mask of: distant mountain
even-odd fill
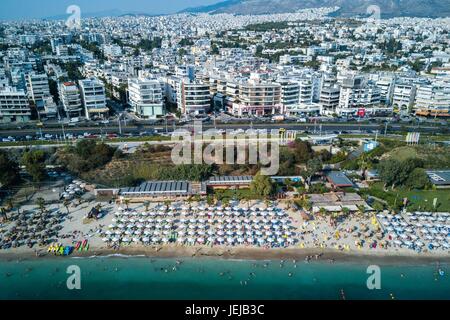
[[[118,9],[111,9],[113,10],[109,10],[94,12],[86,12],[81,11],[81,18],[96,18],[111,17],[115,17],[123,15],[122,11]],[[45,20],[62,20],[66,19],[71,15],[69,14],[66,14],[62,15],[58,15],[45,18]]]
[[[445,17],[450,16],[450,0],[227,0],[212,5],[186,9],[182,12],[200,13],[198,12],[221,13],[246,14],[258,14],[281,13],[295,12],[302,9],[324,7],[340,7],[339,11],[333,14],[339,16],[346,17],[358,15],[366,15],[366,11],[369,6],[375,5],[380,7],[380,12],[382,17],[406,16],[417,17]]]

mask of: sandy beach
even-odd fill
[[[25,244],[0,250],[0,259],[30,259],[42,257],[66,258],[46,252],[50,243],[59,243],[64,246],[73,246],[78,242],[87,240],[89,244],[89,251],[74,251],[69,257],[105,256],[114,254],[121,255],[143,255],[151,257],[171,258],[184,257],[231,259],[268,260],[294,259],[299,260],[313,260],[317,259],[330,261],[373,260],[390,262],[427,261],[450,261],[450,253],[443,248],[432,250],[425,248],[419,252],[400,246],[395,246],[385,231],[380,238],[381,227],[373,214],[349,216],[332,226],[327,218],[316,215],[313,220],[304,220],[299,212],[284,202],[275,202],[270,205],[273,210],[283,214],[288,224],[286,229],[291,230],[296,242],[273,247],[246,243],[232,245],[212,243],[201,244],[172,242],[155,244],[138,242],[122,242],[118,245],[114,243],[104,241],[107,230],[116,230],[121,210],[140,216],[145,211],[153,212],[162,211],[163,204],[153,203],[146,208],[143,204],[130,204],[128,209],[123,205],[104,202],[100,202],[102,215],[101,219],[86,219],[88,212],[100,203],[89,197],[85,197],[80,201],[72,201],[68,208],[54,198],[58,190],[52,192],[46,191],[42,193],[51,204],[46,205],[46,211],[50,212],[52,217],[62,216],[60,221],[51,228],[58,228],[57,236],[50,239],[48,244],[44,246],[35,245],[30,248]],[[243,210],[242,217],[231,217],[236,224],[245,220],[252,222],[262,222],[265,218],[260,214],[269,209],[264,201],[253,201],[251,202],[230,204]],[[171,225],[174,233],[180,230],[181,207],[199,205],[208,207],[205,203],[199,204],[179,202],[174,202],[170,205],[176,212]],[[205,218],[206,228],[218,233],[217,220],[227,223],[225,218],[215,216],[213,220]],[[0,226],[0,234],[3,238],[14,226],[16,222],[13,215],[11,220]],[[23,205],[21,209],[25,215],[35,215],[40,212],[36,205]],[[259,208],[258,215],[243,214],[251,209]],[[188,212],[187,220],[198,217],[195,213]],[[159,219],[148,216],[143,224]],[[236,235],[240,229],[233,229]],[[380,243],[388,243],[382,247]]]

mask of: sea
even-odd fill
[[[0,260],[0,300],[35,299],[39,300],[48,299],[157,299],[189,300],[256,299],[260,300],[279,299],[325,299],[330,300],[351,299],[450,299],[450,264],[440,264],[428,262],[371,264],[358,260],[351,262],[310,261],[274,260],[270,261],[228,260],[201,258],[164,259],[139,256],[127,256],[114,255],[105,257],[94,257],[72,258],[63,257],[17,260]],[[373,285],[367,286],[369,277],[375,273],[380,277],[369,281]]]

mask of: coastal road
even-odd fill
[[[299,130],[319,133],[321,127],[322,133],[338,131],[360,131],[363,133],[372,132],[378,130],[382,133],[384,132],[384,125],[376,123],[372,124],[362,123],[322,123],[318,124],[310,123],[268,123],[246,124],[217,124],[216,126],[209,124],[203,124],[203,130],[214,128],[221,129],[247,129],[251,128],[260,129],[265,129],[284,128],[288,130]],[[120,129],[115,125],[106,125],[108,126],[72,127],[65,126],[64,130],[66,134],[68,133],[76,135],[81,135],[86,132],[92,134],[119,133]],[[445,126],[424,126],[397,124],[389,124],[388,128],[388,132],[411,131],[417,131],[431,133],[436,133],[443,132],[444,128],[449,129]],[[144,125],[140,126],[121,126],[122,134],[130,133],[135,134],[149,130],[153,130],[157,129],[159,133],[169,132],[173,131],[173,126],[168,124],[167,128],[163,125]],[[22,129],[0,130],[0,137],[23,137],[29,135],[33,136],[38,135],[39,129],[34,128],[32,129]],[[44,128],[42,130],[42,134],[62,135],[62,127]],[[178,126],[175,128],[188,128],[188,126]]]

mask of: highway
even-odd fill
[[[265,129],[284,128],[288,130],[298,130],[318,133],[322,130],[322,133],[330,132],[353,131],[361,131],[362,133],[371,132],[378,130],[384,134],[385,125],[378,123],[369,124],[365,123],[322,123],[318,124],[310,123],[266,123],[244,124],[238,123],[218,124],[216,125],[208,123],[203,125],[203,131],[211,128],[224,129],[247,129],[251,128],[260,129]],[[120,130],[118,125],[113,124],[98,126],[64,126],[64,132],[76,135],[81,135],[86,132],[92,134],[107,134],[114,133],[118,134]],[[62,127],[55,127],[47,128],[43,127],[42,129],[34,128],[20,129],[0,130],[0,137],[4,138],[9,136],[16,137],[35,136],[40,135],[40,130],[42,130],[42,134],[62,135]],[[448,126],[412,125],[394,123],[388,125],[388,132],[410,131],[419,132],[436,133],[443,132],[445,127],[448,131]],[[171,132],[174,128],[171,123],[167,126],[159,124],[157,125],[121,126],[122,134],[138,134],[145,131],[157,129],[159,133]],[[177,126],[175,128],[191,128],[192,124],[191,125]]]

